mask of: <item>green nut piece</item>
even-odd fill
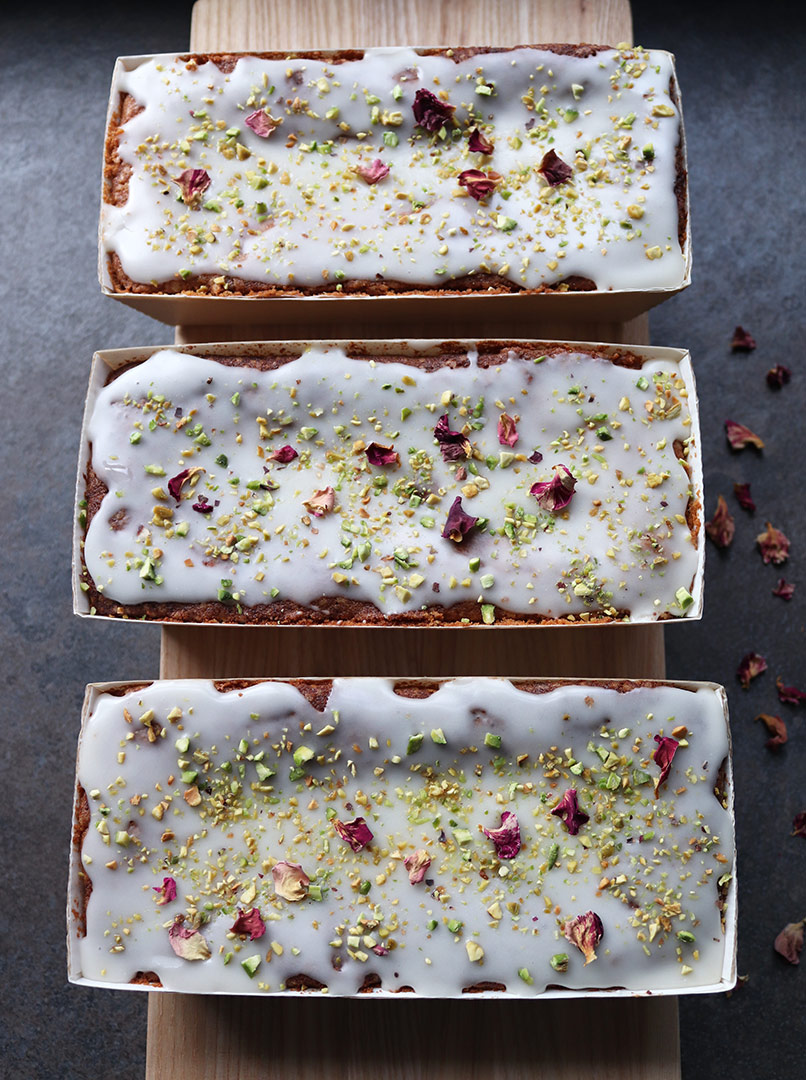
[[[314,758],[315,752],[309,747],[303,745],[296,748],[293,753],[293,759],[296,766],[301,767]]]
[[[485,746],[497,749],[501,748],[502,742],[500,735],[489,732],[486,732],[484,739],[484,744]]]
[[[421,748],[424,738],[424,733],[418,733],[410,736],[408,741],[406,754],[410,755],[416,752]]]
[[[251,978],[253,978],[261,963],[261,957],[259,954],[255,954],[241,961],[241,965],[249,976]]]
[[[431,730],[430,736],[433,743],[440,745],[447,745],[447,740],[441,728],[436,728]]]
[[[564,972],[568,970],[569,959],[568,955],[564,953],[553,954],[550,960],[550,964],[555,971]]]

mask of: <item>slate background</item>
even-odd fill
[[[739,970],[751,980],[732,995],[683,997],[680,1010],[684,1079],[730,1074],[733,1080],[790,1080],[803,1076],[805,973],[773,954],[772,940],[785,923],[806,917],[806,843],[790,835],[792,817],[806,806],[804,710],[778,703],[774,679],[805,685],[806,546],[802,454],[806,390],[803,344],[804,126],[802,81],[806,23],[803,5],[771,5],[768,30],[757,2],[648,4],[634,3],[635,41],[676,53],[688,137],[694,244],[694,285],[651,314],[653,343],[690,347],[699,381],[709,517],[721,491],[737,520],[736,538],[727,553],[709,546],[705,614],[702,623],[666,630],[669,677],[718,680],[728,686],[734,739],[740,888]],[[5,714],[0,729],[2,872],[0,1074],[10,1078],[139,1078],[145,1069],[146,996],[69,987],[65,980],[64,902],[74,755],[83,687],[87,681],[158,675],[158,630],[84,623],[71,616],[69,558],[75,462],[89,363],[94,348],[166,343],[168,329],[101,296],[94,276],[98,183],[106,98],[115,55],[186,48],[191,4],[144,2],[119,9],[106,4],[17,6],[2,18],[3,61],[0,65],[0,112],[3,365],[0,548],[4,554],[0,647]],[[783,574],[799,586],[790,604],[770,595],[779,569],[763,565],[753,541],[768,519],[790,536],[793,551]],[[729,451],[721,425],[729,416],[757,430],[768,443],[763,453]],[[786,716],[791,740],[777,755],[764,748],[765,733],[752,719],[762,710]],[[767,656],[770,670],[742,692],[734,673],[739,659],[752,648]],[[731,492],[734,480],[750,480],[759,510],[752,516],[738,508]],[[792,384],[777,392],[767,388],[763,373],[779,360],[793,369]],[[749,329],[759,343],[756,352],[731,354],[729,343],[737,322]]]

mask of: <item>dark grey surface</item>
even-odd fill
[[[729,688],[735,753],[740,889],[739,971],[751,980],[734,994],[680,999],[684,1079],[729,1075],[735,1080],[791,1080],[803,1076],[805,973],[775,956],[771,941],[784,924],[806,916],[806,841],[789,836],[793,814],[806,808],[803,711],[778,703],[774,676],[805,686],[806,536],[802,472],[806,383],[803,350],[803,92],[803,6],[770,5],[770,21],[756,3],[700,3],[635,4],[636,41],[676,52],[688,135],[695,259],[693,287],[651,314],[653,342],[690,347],[699,379],[709,515],[721,491],[737,520],[736,540],[725,554],[709,545],[705,617],[701,623],[667,630],[668,675],[722,681]],[[4,596],[0,634],[6,695],[2,728],[3,988],[0,1074],[11,1078],[137,1078],[144,1074],[146,996],[72,988],[65,981],[64,902],[75,745],[83,687],[87,681],[157,676],[159,630],[83,623],[71,615],[69,560],[75,459],[90,357],[95,348],[168,342],[170,330],[99,295],[95,272],[95,242],[102,133],[109,80],[115,55],[186,48],[191,3],[135,4],[118,14],[112,5],[40,5],[3,16],[4,61],[0,69],[2,151],[4,383],[2,429]],[[780,573],[762,563],[753,543],[767,518],[791,537],[793,554],[782,572],[799,586],[789,605],[770,593]],[[759,432],[768,441],[764,453],[729,451],[721,425],[729,415]],[[777,756],[764,748],[765,732],[752,720],[762,710],[787,717],[791,741]],[[735,678],[736,664],[750,648],[766,655],[770,668],[744,693]],[[759,344],[755,353],[731,355],[729,343],[736,322],[749,328]],[[763,373],[779,360],[794,369],[792,383],[779,392],[767,389]],[[750,480],[759,509],[752,517],[736,507],[732,481]]]

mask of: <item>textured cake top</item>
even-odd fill
[[[86,936],[71,935],[73,977],[121,985],[148,972],[168,990],[272,993],[288,986],[326,986],[331,994],[354,994],[370,973],[389,991],[408,985],[423,995],[446,996],[483,982],[529,997],[554,984],[569,989],[621,987],[642,992],[712,986],[720,981],[726,952],[719,900],[731,877],[733,857],[731,819],[714,793],[728,748],[723,702],[715,690],[654,686],[627,691],[582,684],[531,694],[504,680],[475,678],[447,682],[429,696],[412,683],[404,697],[385,679],[338,680],[320,687],[267,682],[226,692],[207,682],[156,683],[121,696],[98,695],[83,729],[79,758],[79,841],[75,856],[92,889],[75,904],[86,919]]]
[[[276,604],[261,617],[294,622],[304,604],[309,620],[418,617],[439,607],[439,619],[493,622],[504,615],[585,620],[592,616],[644,620],[690,613],[700,550],[688,519],[695,494],[685,458],[693,442],[688,382],[674,358],[654,359],[632,369],[574,348],[544,345],[482,353],[455,351],[454,366],[352,359],[339,347],[316,346],[272,371],[164,350],[124,372],[99,393],[88,426],[94,474],[108,490],[92,511],[83,552],[95,606],[114,615],[115,604],[214,603],[197,617],[235,619],[250,606]],[[322,598],[336,596],[349,605],[323,605]]]
[[[669,53],[632,48],[575,55],[525,47],[458,58],[401,48],[367,50],[361,59],[333,62],[307,58],[265,60],[251,55],[214,61],[160,56],[118,69],[113,95],[130,95],[120,135],[111,145],[102,233],[103,250],[119,258],[125,292],[133,284],[199,287],[216,295],[249,282],[249,289],[349,289],[354,282],[447,289],[456,281],[472,288],[467,276],[520,289],[537,289],[577,277],[593,281],[600,290],[680,287],[686,275],[677,192],[682,171],[680,113],[671,93],[673,62]]]

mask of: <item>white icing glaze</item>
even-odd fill
[[[93,468],[109,490],[88,528],[83,555],[97,589],[122,605],[151,601],[202,602],[220,597],[247,606],[279,599],[307,605],[332,594],[372,603],[387,615],[468,601],[520,614],[559,618],[626,611],[634,622],[683,612],[679,590],[692,590],[699,555],[685,518],[692,484],[672,445],[692,436],[687,387],[674,361],[647,360],[639,372],[572,350],[536,362],[510,355],[506,363],[482,368],[473,352],[467,367],[429,371],[405,365],[348,358],[341,348],[316,346],[273,372],[226,364],[165,349],[119,376],[99,393],[88,427]],[[476,453],[465,478],[443,459],[433,429],[445,412],[454,430],[465,424]],[[578,483],[569,508],[553,514],[539,507],[530,487],[551,478],[558,463],[573,471]],[[490,523],[457,543],[440,535],[457,495],[467,513]],[[399,468],[370,466],[364,448],[373,442],[394,447],[402,459]],[[316,518],[303,503],[328,486],[335,490],[334,510]],[[517,419],[518,442],[512,447],[498,443],[497,420],[504,413]],[[168,480],[189,467],[203,470],[183,486],[181,503],[169,495]],[[268,457],[285,444],[296,448],[300,457],[283,467]],[[193,511],[201,497],[217,505],[211,514]],[[510,504],[533,518],[516,527]],[[537,465],[527,461],[534,449],[544,454]],[[261,482],[278,485],[271,491],[248,486]],[[406,483],[417,485],[414,501],[407,495]],[[659,418],[662,401],[672,417]]]
[[[685,277],[685,257],[679,245],[675,150],[680,139],[680,114],[670,97],[672,55],[662,51],[606,50],[586,59],[523,48],[458,62],[402,49],[367,49],[363,59],[336,65],[309,59],[271,61],[245,55],[228,74],[209,61],[191,69],[173,56],[157,56],[119,70],[112,94],[129,93],[144,109],[124,125],[118,155],[132,170],[126,204],[102,208],[102,246],[120,257],[124,272],[136,282],[156,284],[199,274],[218,275],[217,293],[228,276],[272,286],[322,287],[344,281],[381,279],[445,289],[453,279],[480,272],[497,273],[525,290],[553,284],[575,274],[595,280],[600,290],[680,287]],[[415,126],[412,105],[418,88],[448,95],[459,139],[431,134]],[[478,203],[456,179],[467,168],[498,173],[503,179],[493,196]],[[174,182],[185,169],[205,169],[212,182],[196,206],[184,206]],[[575,171],[571,182],[550,188],[537,170],[551,148]],[[244,121],[260,107],[282,122],[269,138],[260,138]],[[469,151],[467,132],[478,125],[495,144],[491,156]],[[389,175],[372,186],[354,172],[379,158],[391,169]],[[478,85],[495,88],[489,97],[476,91]],[[651,161],[643,155],[647,144],[655,151]]]
[[[422,995],[447,996],[483,979],[505,984],[510,993],[531,996],[553,984],[572,989],[622,986],[639,992],[712,986],[720,981],[726,944],[716,903],[718,879],[732,870],[733,844],[731,817],[712,794],[718,771],[728,752],[726,717],[718,691],[661,686],[628,691],[575,684],[535,696],[502,679],[451,680],[425,700],[400,697],[387,679],[336,679],[324,714],[316,711],[290,683],[266,682],[225,694],[203,681],[166,681],[120,696],[96,693],[79,742],[78,780],[89,796],[91,819],[79,857],[92,882],[85,938],[70,932],[73,978],[123,986],[139,971],[155,971],[166,989],[193,992],[277,992],[292,974],[304,973],[328,985],[330,994],[354,994],[368,972],[380,974],[385,991],[409,985]],[[300,865],[326,891],[321,901],[285,902],[274,895],[270,866],[280,858]],[[201,929],[212,955],[205,961],[183,961],[169,947],[168,929],[178,915],[207,920]],[[565,921],[592,909],[602,920],[604,935],[590,964],[561,933]],[[479,827],[497,828],[502,809],[517,813],[522,846],[514,859],[500,859]],[[328,810],[343,822],[364,816],[373,835],[372,844],[355,855],[333,829]],[[657,800],[652,796],[660,768],[651,758],[655,735],[675,731],[681,741]],[[550,810],[570,786],[589,817],[574,837]],[[258,907],[268,929],[262,939],[242,941],[228,933],[239,911]],[[411,885],[402,860],[416,849],[426,850],[432,861],[421,884]],[[392,947],[389,955],[375,956],[370,941],[347,942],[361,915],[374,921],[372,942]],[[305,745],[316,753],[300,779],[290,779],[293,751]],[[177,900],[159,906],[155,890],[169,874],[177,882]],[[259,752],[276,774],[260,782],[254,757]],[[566,974],[553,970],[549,958],[561,952],[570,957]],[[255,955],[261,964],[251,980],[240,962]],[[482,963],[469,960],[468,941],[483,948]],[[199,788],[202,801],[192,807],[182,794]],[[500,738],[500,748],[484,745],[487,734]],[[424,740],[412,753],[411,736],[421,732]],[[551,845],[558,844],[557,862],[549,868]],[[355,887],[360,880],[372,883],[366,896]],[[446,925],[453,918],[463,925],[457,934]],[[431,741],[438,728],[447,745]],[[532,984],[517,977],[526,968]]]

